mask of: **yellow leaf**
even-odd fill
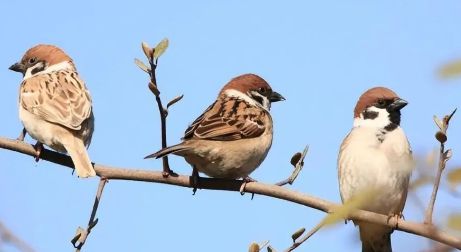
[[[427,176],[422,176],[412,181],[409,186],[409,190],[415,190],[422,186],[432,183],[433,181],[434,180]]]
[[[154,49],[154,53],[153,55],[154,59],[158,59],[166,50],[168,48],[169,42],[167,38],[165,38],[157,44],[157,45]]]
[[[327,215],[322,221],[322,225],[325,226],[332,225],[343,220],[347,219],[350,214],[355,210],[360,209],[370,201],[377,194],[378,190],[376,189],[367,189],[369,190],[364,190],[360,193],[347,202],[333,210],[333,212]]]
[[[461,75],[461,60],[458,60],[451,62],[444,65],[440,68],[439,73],[440,77],[444,78],[448,78],[458,76],[456,75]]]
[[[458,168],[450,170],[447,174],[447,180],[452,188],[457,186],[457,184],[461,183],[461,167]]]
[[[260,248],[258,244],[254,243],[253,242],[250,246],[248,251],[251,252],[259,252],[260,250]]]
[[[456,230],[461,231],[461,214],[452,214],[448,217],[447,222],[447,226],[452,229]]]

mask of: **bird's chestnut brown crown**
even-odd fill
[[[64,62],[72,62],[72,60],[63,50],[53,45],[40,44],[33,47],[26,51],[20,62],[13,64],[9,69],[17,72],[21,72],[24,76],[28,69],[37,65],[37,63],[39,67],[34,67],[32,74],[42,71],[47,67]]]
[[[393,108],[391,109],[399,110],[405,106],[407,102],[399,98],[399,96],[393,91],[385,87],[375,87],[368,90],[360,96],[358,101],[354,110],[354,117],[356,118],[360,116],[360,114],[368,108],[372,106],[379,108]]]
[[[255,74],[244,74],[234,78],[223,87],[220,93],[224,92],[231,89],[236,90],[242,93],[250,96],[257,101],[262,104],[264,101],[260,101],[261,97],[265,97],[271,102],[282,101],[286,99],[280,94],[272,90],[270,86],[264,79],[259,76]]]

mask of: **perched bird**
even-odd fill
[[[24,130],[19,139],[23,140],[26,132],[37,141],[36,147],[37,153],[36,158],[37,162],[42,147],[42,143],[59,152],[68,152],[74,164],[78,176],[84,178],[96,175],[87,152],[86,147],[90,144],[94,128],[94,120],[91,96],[84,83],[80,78],[72,59],[57,46],[40,44],[26,51],[20,62],[13,64],[9,69],[23,74],[23,79],[20,86],[19,103],[19,116],[24,126]]]
[[[265,80],[254,74],[244,74],[233,79],[223,87],[214,103],[186,129],[182,143],[168,147],[146,157],[147,158],[160,158],[171,153],[184,157],[187,162],[193,166],[194,171],[193,175],[198,175],[197,170],[211,177],[232,179],[245,178],[259,166],[265,158],[272,144],[273,132],[273,122],[269,112],[271,103],[284,100],[283,96],[273,90]]]
[[[406,200],[410,175],[414,165],[411,148],[403,130],[400,126],[401,115],[400,110],[407,105],[406,101],[400,98],[390,89],[383,87],[376,87],[368,90],[360,97],[355,107],[353,128],[341,144],[338,161],[338,169],[340,192],[342,201],[345,202],[367,190],[373,193],[370,200],[365,203],[362,209],[390,216],[401,216]],[[391,228],[379,225],[362,222],[354,222],[359,228],[363,252],[387,252],[392,251],[390,236],[392,232]]]

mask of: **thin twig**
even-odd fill
[[[155,96],[158,107],[161,123],[161,141],[162,149],[167,147],[166,128],[166,119],[167,115],[163,106],[160,96],[160,92],[158,88],[156,77],[156,71],[158,59],[154,59],[153,54],[149,58],[150,69],[149,73],[150,79],[149,88]],[[170,169],[168,160],[168,156],[162,157],[163,167],[163,175],[166,177],[175,173]]]
[[[461,238],[453,236],[430,225],[403,220],[399,220],[398,225],[393,219],[389,220],[389,216],[362,210],[357,210],[350,214],[349,219],[356,221],[362,221],[387,226],[391,228],[431,239],[448,245],[461,250]],[[251,182],[246,185],[245,191],[248,192],[288,201],[322,211],[327,213],[331,213],[341,205],[332,202],[282,187],[258,182]],[[95,164],[94,167],[98,176],[113,180],[141,181],[166,184],[192,188],[191,177],[183,175],[164,177],[162,173],[150,170],[142,170],[118,168]],[[204,189],[235,191],[239,191],[243,181],[239,180],[232,180],[205,178],[199,177],[199,185]],[[7,149],[28,155],[34,158],[35,152],[33,146],[24,142],[0,137],[0,148]],[[65,166],[73,169],[73,163],[69,156],[45,149],[42,152],[41,159]]]
[[[87,239],[89,234],[90,234],[92,229],[95,227],[98,222],[97,218],[95,219],[96,214],[100,201],[105,185],[108,181],[108,179],[101,177],[95,198],[95,199],[88,225],[86,230],[80,227],[78,227],[76,236],[73,238],[71,242],[76,249],[76,252],[80,252]]]
[[[297,248],[299,246],[306,241],[319,230],[323,227],[324,223],[322,222],[320,222],[311,230],[303,236],[300,240],[293,243],[289,248],[284,251],[286,252],[290,252]]]
[[[34,252],[34,248],[33,250],[28,244],[18,237],[3,224],[0,221],[0,242],[4,241],[15,247],[20,251],[25,252]]]
[[[437,174],[435,180],[433,189],[429,203],[425,215],[424,223],[427,224],[432,225],[432,219],[433,211],[437,194],[439,187],[442,173],[451,154],[451,150],[445,151],[445,142],[447,139],[447,132],[450,120],[456,112],[456,108],[450,115],[446,115],[443,119],[443,121],[441,121],[435,117],[434,118],[437,126],[439,127],[440,131],[437,132],[436,137],[440,143],[439,160]]]
[[[288,184],[292,185],[301,171],[303,169],[305,156],[306,156],[309,148],[309,146],[306,146],[303,152],[304,153],[296,153],[292,158],[291,162],[294,167],[294,169],[292,173],[289,178],[286,179],[275,184],[275,185],[279,186],[283,186],[287,184]],[[298,160],[293,160],[296,159]]]

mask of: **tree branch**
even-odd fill
[[[427,210],[426,209],[424,224],[432,224],[432,219],[433,211],[438,190],[443,170],[445,169],[446,163],[451,157],[451,149],[445,151],[445,143],[447,140],[447,132],[450,120],[455,113],[457,109],[456,109],[449,115],[444,116],[443,120],[439,120],[435,115],[434,120],[436,124],[440,130],[436,133],[435,137],[440,143],[439,160],[437,174],[435,180],[433,189]]]
[[[428,238],[453,247],[461,250],[461,239],[440,230],[431,225],[402,220],[396,221],[394,217],[389,220],[388,216],[367,211],[361,210],[357,210],[350,215],[348,219],[358,221],[362,221],[387,226],[405,232]],[[94,167],[98,176],[113,180],[125,180],[149,182],[167,184],[192,188],[191,177],[183,175],[164,177],[162,172],[133,169],[116,168],[103,165],[95,164]],[[247,192],[285,200],[319,210],[328,213],[330,213],[340,205],[319,198],[295,191],[287,189],[283,187],[256,182],[251,182],[246,184],[245,191]],[[218,190],[239,191],[243,181],[239,180],[232,180],[205,178],[199,178],[199,185],[204,189]],[[0,148],[7,149],[28,155],[34,157],[35,153],[33,146],[24,142],[0,137]],[[73,164],[69,156],[45,149],[41,152],[40,159],[45,160],[71,168],[73,168]]]
[[[15,235],[4,225],[0,222],[0,244],[2,240],[3,241],[10,243],[12,246],[16,247],[19,251],[26,252],[33,252],[34,250],[25,242],[21,239]]]

